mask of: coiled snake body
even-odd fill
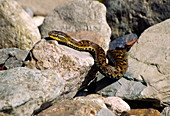
[[[113,62],[114,66],[109,65],[106,61],[106,57],[105,52],[99,45],[93,42],[86,40],[84,40],[78,41],[74,39],[65,33],[64,33],[60,31],[51,31],[48,33],[50,38],[56,40],[61,43],[74,49],[81,51],[85,51],[91,53],[94,59],[94,61],[98,67],[100,72],[105,76],[108,77],[118,79],[124,75],[126,71],[128,66],[127,55],[128,54],[126,54],[128,50],[137,40],[138,39],[135,39],[127,43],[126,42],[126,47],[122,49],[108,50],[108,52],[114,61]]]

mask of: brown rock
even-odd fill
[[[148,109],[133,109],[128,112],[121,115],[122,116],[133,116],[131,115],[138,116],[160,116],[160,112],[157,110],[150,108]]]
[[[41,70],[52,69],[56,71],[59,75],[61,79],[62,78],[68,82],[64,90],[68,92],[67,94],[71,94],[67,96],[70,98],[71,98],[75,95],[78,89],[84,80],[92,66],[94,62],[94,61],[90,54],[85,52],[81,52],[68,47],[63,45],[59,45],[55,40],[48,41],[48,42],[43,39],[39,42],[38,42],[30,52],[26,59],[25,63],[26,67],[32,68],[36,68]]]
[[[97,112],[98,111],[102,108],[96,104],[97,103],[91,102],[86,101],[86,102],[74,100],[64,100],[66,101],[57,102],[56,104],[51,107],[43,111],[36,116],[46,116],[44,115],[53,116],[96,116]]]
[[[124,101],[120,98],[118,97],[106,97],[106,98],[101,96],[97,94],[92,94],[88,95],[84,97],[76,97],[75,100],[92,102],[96,103],[103,108],[107,109],[105,108],[107,108],[111,110],[115,115],[119,115],[123,112],[125,111],[129,111],[130,110],[130,106]]]

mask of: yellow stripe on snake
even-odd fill
[[[84,40],[78,41],[74,39],[65,33],[64,33],[60,31],[51,31],[48,33],[50,38],[56,40],[62,44],[63,44],[79,51],[84,51],[88,52],[93,56],[95,64],[96,64],[99,69],[100,73],[107,77],[114,78],[114,79],[118,79],[124,75],[128,67],[127,54],[127,52],[130,45],[130,47],[137,41],[137,37],[136,39],[131,41],[127,43],[126,42],[127,47],[123,49],[108,50],[108,53],[111,54],[112,59],[114,59],[114,66],[109,65],[106,61],[106,58],[105,51],[97,44],[88,40]]]

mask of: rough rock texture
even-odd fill
[[[166,19],[170,18],[170,1],[168,0],[107,0],[105,4],[107,8],[107,21],[110,26],[112,30],[112,39],[116,39],[116,38],[126,34],[130,32],[136,33],[139,35],[147,28],[150,26],[165,20]]]
[[[48,32],[52,30],[57,30],[62,31],[67,33],[70,32],[88,31],[91,31],[96,33],[103,37],[103,42],[102,47],[107,50],[110,39],[111,31],[106,21],[106,9],[104,5],[96,1],[84,0],[73,0],[73,1],[63,5],[56,7],[54,11],[49,14],[45,19],[41,29],[42,35],[43,37],[47,36]]]
[[[75,97],[74,100],[86,102],[93,102],[97,104],[102,108],[107,108],[107,106],[105,104],[104,100],[105,98],[97,94],[90,94],[86,96]]]
[[[66,90],[69,98],[70,98],[74,96],[87,75],[89,70],[90,70],[94,62],[93,58],[91,57],[89,53],[84,52],[80,52],[78,51],[63,45],[59,45],[57,42],[57,41],[52,40],[47,42],[46,40],[42,39],[41,41],[36,44],[29,54],[26,59],[25,66],[31,68],[36,68],[42,70],[48,69],[52,69],[59,73],[59,76],[68,82],[67,86],[65,88],[65,92]]]
[[[100,94],[107,96],[117,96],[125,99],[132,100],[145,100],[142,102],[151,102],[147,104],[150,105],[157,107],[162,107],[162,105],[169,106],[170,104],[170,50],[170,34],[169,36],[170,28],[170,21],[169,19],[161,23],[155,25],[147,29],[140,37],[138,43],[135,44],[131,49],[129,55],[129,67],[127,72],[125,76],[127,76],[135,80],[139,81],[140,82],[130,81],[123,78],[116,82],[113,81],[109,79],[104,78],[104,79],[98,81],[96,87],[96,91]],[[138,106],[142,106],[140,101]]]
[[[36,27],[32,21],[31,17],[18,5],[16,1],[12,0],[0,0],[0,23],[1,21],[0,27],[1,25],[0,32],[0,48],[7,48],[14,47],[22,49],[27,50],[31,49],[34,44],[41,38],[40,35],[38,28]]]
[[[21,50],[16,48],[11,48],[7,49],[0,49],[0,57],[1,55],[0,60],[0,70],[11,69],[11,68],[20,67],[22,66],[25,59],[28,53],[29,52],[25,50]]]
[[[122,116],[160,116],[160,112],[157,110],[150,108],[148,109],[133,109],[126,113],[121,115]]]
[[[113,97],[112,98],[110,97],[110,98],[105,98],[96,94],[91,94],[92,95],[84,96],[84,97],[76,97],[76,98],[74,98],[74,100],[70,100],[68,101],[68,100],[65,100],[61,102],[54,103],[56,104],[51,107],[41,112],[41,113],[38,114],[38,116],[44,116],[45,115],[51,116],[55,114],[56,116],[116,116],[118,114],[118,112],[116,112],[118,108],[119,109],[119,113],[122,113],[123,111],[129,111],[129,110],[122,110],[121,108],[122,108],[123,104],[122,104],[123,102],[122,102],[123,100],[119,98],[119,100],[116,98]],[[107,108],[108,105],[109,107],[113,107],[111,108],[112,109],[112,111]],[[111,102],[110,104],[108,100],[113,100],[113,102]],[[116,100],[116,101],[119,101],[119,103],[117,102],[116,103],[113,103]],[[114,106],[118,106],[119,105],[119,108],[118,107],[116,108]],[[116,110],[114,112],[112,112],[113,110]],[[117,114],[114,114],[114,112]],[[114,107],[114,109],[112,109]],[[122,112],[120,112],[121,110]]]
[[[69,100],[65,100],[60,102],[59,102],[52,106],[46,110],[45,110],[37,115],[38,116],[48,116],[46,115],[51,116],[55,116],[53,115],[58,116],[96,116],[97,112],[100,111],[101,107],[97,104],[93,102],[87,101],[83,102],[85,101]]]
[[[165,107],[161,113],[160,116],[170,116],[170,107]]]
[[[147,86],[141,93],[141,98],[147,98],[159,100],[163,105],[170,105],[170,55],[170,19],[167,20],[161,23],[155,25],[151,27],[144,31],[140,37],[138,43],[134,45],[130,52],[129,63],[129,70],[126,72],[134,78],[145,81],[147,85]]]
[[[34,11],[32,12],[36,15],[44,16],[46,15],[56,7],[58,7],[58,6],[68,2],[72,0],[44,0],[40,2],[39,0],[16,0],[18,3],[22,5],[22,7],[27,8],[29,8]]]
[[[120,115],[121,115],[122,112],[126,112],[130,110],[130,106],[124,101],[120,98],[118,97],[106,97],[104,101],[106,105],[110,107],[109,109],[115,113],[113,114]]]
[[[10,113],[11,115],[20,116],[29,116],[32,114],[34,110],[38,110],[39,108],[49,104],[55,99],[55,100],[61,98],[60,94],[64,93],[64,87],[66,83],[63,79],[59,77],[57,73],[53,70],[49,70],[41,71],[35,69],[31,69],[23,67],[21,68],[16,68],[4,71],[0,71],[0,111]]]
[[[124,101],[120,98],[116,97],[107,97],[105,98],[99,95],[95,94],[90,94],[90,95],[83,97],[76,97],[75,100],[85,101],[97,103],[98,105],[105,109],[110,109],[112,112],[113,113],[116,115],[120,115],[122,112],[126,112],[130,110],[130,106]]]

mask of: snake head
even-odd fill
[[[70,36],[69,36],[66,34],[60,31],[50,31],[48,34],[50,38],[56,40],[60,42],[65,43],[69,41]]]

